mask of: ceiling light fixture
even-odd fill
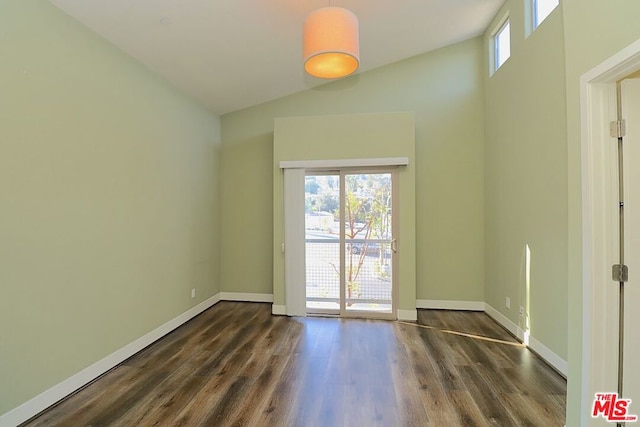
[[[305,21],[303,35],[303,55],[305,72],[313,76],[328,79],[338,78],[350,75],[357,70],[359,63],[359,41],[358,20],[355,14],[346,9],[338,7],[324,7],[310,13]]]

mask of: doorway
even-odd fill
[[[590,425],[594,422],[590,410],[596,393],[620,392],[623,398],[639,401],[640,379],[632,364],[640,355],[640,336],[633,330],[638,321],[637,307],[640,302],[640,295],[637,291],[638,273],[640,269],[637,260],[640,255],[640,184],[640,176],[634,166],[640,162],[640,83],[636,77],[640,66],[640,42],[636,42],[581,77],[582,110],[583,226],[583,307],[581,425]],[[628,281],[615,271],[622,271],[621,264],[629,266]],[[623,351],[619,352],[619,331],[624,335]],[[625,120],[626,132],[620,132],[619,118]],[[618,186],[621,171],[623,186]],[[623,368],[618,379],[618,366]],[[637,415],[637,407],[629,408]],[[621,158],[618,148],[623,147]]]
[[[341,170],[314,170],[305,172],[305,225],[306,309],[309,314],[333,315],[347,317],[367,317],[395,319],[396,307],[397,250],[395,205],[397,180],[395,170],[367,169],[345,169]]]

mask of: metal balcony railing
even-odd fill
[[[391,273],[391,241],[382,239],[345,239],[345,302],[348,310],[390,310],[392,294]],[[307,306],[314,308],[328,308],[335,309],[339,308],[340,294],[340,239],[325,239],[306,239],[306,282]]]

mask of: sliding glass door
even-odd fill
[[[305,214],[306,300],[307,312],[314,313],[364,317],[395,318],[395,297],[394,274],[397,257],[393,209],[395,190],[395,173],[391,171],[365,171],[344,170],[308,172],[305,181]]]
[[[392,173],[351,173],[343,175],[344,187],[343,202],[345,245],[344,265],[345,269],[344,308],[347,313],[364,312],[392,313],[393,301],[393,279],[392,258],[394,247],[392,220]]]
[[[320,173],[307,174],[305,178],[305,251],[306,273],[306,300],[307,312],[312,313],[340,314],[340,288],[341,290],[340,271],[341,242],[340,237],[340,174],[332,173],[324,174]]]

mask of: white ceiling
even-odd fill
[[[328,6],[331,0],[49,0],[55,5],[159,74],[190,95],[200,100],[215,113],[222,114],[298,92],[326,82],[306,75],[302,67],[301,52],[302,29],[306,14],[318,8]],[[375,68],[480,35],[505,0],[334,0],[331,5],[348,8],[358,16],[360,25],[360,72]]]

